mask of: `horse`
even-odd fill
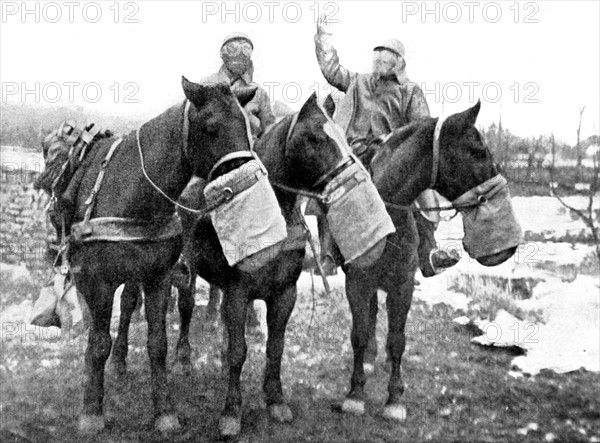
[[[345,289],[352,316],[351,340],[354,359],[349,391],[342,403],[342,411],[362,416],[365,411],[365,371],[372,372],[377,348],[375,333],[378,306],[376,289],[380,288],[387,292],[386,304],[388,315],[387,351],[391,366],[388,390],[388,398],[383,410],[383,416],[388,419],[401,421],[406,419],[406,410],[401,400],[404,389],[401,373],[401,362],[406,342],[405,327],[415,285],[414,277],[418,262],[417,256],[418,236],[410,205],[421,192],[431,187],[453,203],[454,208],[462,212],[465,232],[463,243],[469,255],[485,266],[499,265],[512,256],[522,239],[521,229],[513,214],[506,182],[499,174],[493,158],[474,125],[480,109],[480,102],[465,111],[451,115],[447,119],[427,118],[394,131],[376,151],[369,154],[373,181],[386,205],[396,227],[396,232],[388,237],[383,254],[372,265],[360,268],[352,265],[342,267],[345,272]]]
[[[297,297],[296,283],[302,270],[306,239],[305,226],[301,224],[298,208],[298,195],[312,195],[326,202],[330,196],[327,191],[339,175],[358,160],[350,155],[350,150],[343,135],[313,94],[295,115],[286,117],[273,126],[255,145],[255,151],[269,172],[269,177],[288,228],[288,240],[268,252],[268,258],[263,265],[245,269],[230,266],[225,258],[222,247],[209,217],[195,218],[190,215],[188,221],[184,221],[184,256],[190,270],[191,278],[187,287],[179,288],[179,307],[182,324],[177,349],[177,360],[190,368],[189,323],[192,315],[196,274],[223,290],[224,295],[221,310],[227,336],[228,390],[219,423],[219,431],[222,436],[229,437],[239,434],[241,430],[241,405],[240,376],[247,352],[245,337],[247,306],[252,300],[261,299],[266,302],[268,334],[266,348],[267,360],[263,387],[270,416],[278,422],[290,422],[294,417],[283,396],[280,375],[285,330]],[[233,162],[217,171],[215,175],[224,174],[240,164]],[[366,215],[359,209],[346,217],[350,220],[356,220]],[[371,183],[368,174],[364,169],[364,177]]]
[[[190,82],[182,76],[182,85],[186,101],[170,108],[120,140],[113,137],[100,141],[91,154],[77,195],[74,222],[70,234],[69,257],[76,285],[90,308],[92,319],[85,359],[84,399],[78,427],[82,434],[95,434],[105,427],[103,408],[105,363],[111,351],[110,321],[114,292],[124,282],[129,289],[138,288],[145,293],[145,313],[148,325],[148,351],[151,368],[152,397],[155,415],[154,427],[162,433],[177,430],[180,426],[168,392],[166,370],[167,337],[165,327],[167,302],[170,292],[169,272],[178,259],[182,248],[181,225],[175,213],[175,202],[193,174],[206,178],[212,166],[224,156],[235,151],[249,151],[251,146],[247,130],[247,121],[238,102],[226,85],[204,86]]]

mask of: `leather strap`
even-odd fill
[[[212,179],[212,175],[217,168],[226,162],[235,159],[243,158],[254,159],[258,159],[257,155],[253,155],[253,152],[249,151],[237,151],[225,155],[213,166],[208,175],[207,180],[209,183]],[[266,170],[263,165],[261,168],[266,174]],[[262,165],[262,163],[259,164]]]
[[[286,144],[288,143],[290,139],[299,117],[299,112],[297,112],[293,114],[291,122],[289,127],[288,130],[286,138]]]
[[[183,150],[184,154],[189,161],[188,143],[189,133],[189,110],[191,106],[191,102],[188,100],[186,100],[183,116],[182,139],[183,146]]]
[[[439,163],[440,139],[440,135],[443,124],[446,118],[444,116],[438,118],[434,132],[433,149],[433,156],[431,178],[429,188],[433,189],[437,181],[439,167]]]
[[[118,138],[120,139],[115,140],[109,150],[105,158],[101,164],[101,168],[94,186],[88,198],[84,203],[87,207],[85,212],[84,219],[83,223],[85,224],[89,222],[96,201],[96,197],[101,187],[107,167],[114,153],[121,142],[122,142],[123,138]]]

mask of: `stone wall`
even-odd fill
[[[27,176],[26,181],[21,174],[17,175],[3,174],[0,186],[0,263],[25,263],[29,266],[40,267],[47,266],[46,253],[48,243],[54,240],[55,236],[54,230],[48,220],[45,211],[49,198],[43,191],[33,190],[33,176]]]

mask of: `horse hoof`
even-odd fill
[[[80,433],[86,435],[93,435],[98,433],[104,429],[105,425],[104,417],[101,415],[94,415],[82,414],[79,419],[78,428]]]
[[[288,405],[284,404],[274,404],[269,406],[269,413],[272,419],[276,421],[281,423],[290,422],[293,420],[293,415]]]
[[[405,407],[401,405],[390,405],[385,407],[382,414],[384,418],[394,421],[403,422],[405,421],[407,416],[407,412]]]
[[[365,412],[365,405],[364,401],[360,400],[350,399],[348,398],[344,400],[342,406],[342,410],[344,413],[348,413],[356,415],[363,415]]]
[[[374,364],[370,363],[364,363],[363,366],[364,374],[368,376],[373,374],[375,372],[375,368]]]
[[[228,416],[220,417],[219,428],[221,436],[226,437],[230,437],[238,435],[241,431],[241,419],[239,418]]]
[[[168,433],[180,430],[181,428],[178,418],[175,414],[170,414],[168,415],[163,415],[156,419],[155,425],[155,429],[160,432],[164,434],[164,433]]]

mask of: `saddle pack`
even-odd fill
[[[44,170],[34,183],[34,188],[43,190],[57,199],[62,198],[70,186],[73,179],[96,140],[112,136],[111,130],[102,131],[100,127],[92,123],[88,125],[78,124],[72,119],[61,123],[58,128],[46,136],[42,142],[43,153],[45,164]]]

